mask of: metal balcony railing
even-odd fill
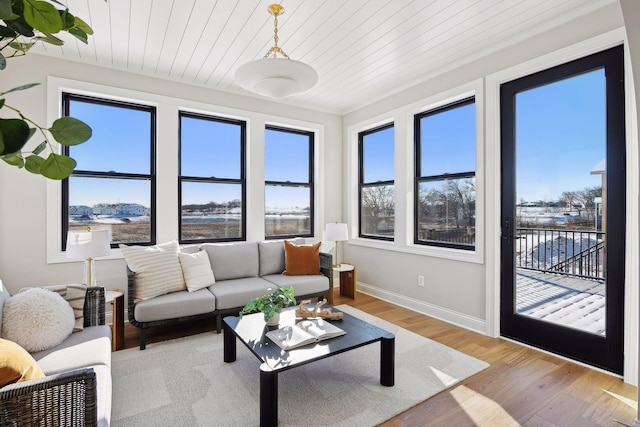
[[[606,252],[605,233],[600,231],[588,231],[533,228],[516,228],[517,238],[515,242],[516,254],[516,267],[535,270],[567,274],[584,278],[605,280],[605,258]]]

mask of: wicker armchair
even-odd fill
[[[44,378],[7,385],[0,389],[0,426],[57,426],[97,426],[97,397],[96,374],[92,368],[85,368],[48,376]],[[105,306],[104,287],[90,287],[87,291],[84,308],[84,327],[105,325]]]

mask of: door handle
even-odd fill
[[[511,231],[511,224],[509,219],[505,219],[504,223],[503,224],[502,235],[502,239],[505,240],[510,240],[512,236]]]

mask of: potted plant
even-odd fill
[[[67,116],[56,119],[50,127],[40,126],[27,117],[18,109],[7,102],[5,95],[31,88],[39,83],[25,84],[9,89],[3,86],[8,82],[2,81],[3,85],[0,89],[0,109],[4,115],[11,114],[16,118],[0,118],[0,160],[8,164],[51,179],[60,180],[68,177],[76,166],[76,161],[67,155],[58,153],[51,139],[64,146],[73,146],[87,141],[92,135],[92,129],[80,120]],[[58,35],[66,33],[87,44],[89,36],[93,34],[91,27],[79,17],[73,15],[63,3],[57,0],[0,0],[0,72],[6,68],[8,59],[25,55],[38,41],[56,46],[63,46],[64,40]],[[33,138],[41,142],[31,151],[25,150],[25,145]]]
[[[278,325],[279,319],[279,314],[283,308],[296,304],[293,287],[286,288],[282,287],[274,290],[269,289],[263,296],[251,299],[240,312],[240,316],[257,311],[263,312],[265,322],[270,326]]]

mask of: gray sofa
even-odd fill
[[[45,374],[45,378],[10,384],[0,389],[0,426],[106,426],[110,425],[112,392],[111,365],[111,328],[105,325],[105,306],[104,287],[88,287],[84,304],[84,327],[82,331],[72,333],[65,341],[55,347],[31,354]],[[0,281],[0,331],[4,302],[11,296]]]
[[[193,292],[183,291],[174,292],[141,301],[134,301],[136,281],[135,273],[127,267],[128,281],[128,316],[131,325],[140,328],[140,350],[146,347],[146,330],[149,328],[206,318],[216,318],[216,331],[221,332],[222,315],[237,314],[251,298],[259,297],[275,287],[293,287],[296,300],[327,296],[330,303],[333,284],[332,254],[320,253],[320,260],[321,275],[286,276],[281,273],[285,270],[285,257],[283,240],[255,242],[209,243],[182,249],[184,251],[194,251],[203,250],[207,252],[215,278],[215,283],[207,288]],[[297,244],[305,243],[303,238],[289,240]]]

